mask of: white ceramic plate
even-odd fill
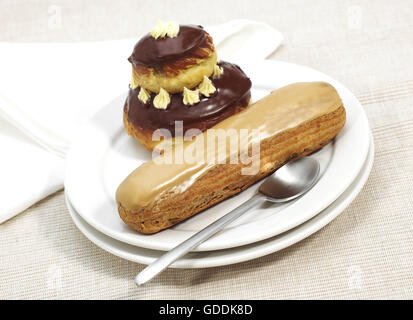
[[[150,160],[151,154],[125,133],[122,124],[122,109],[125,96],[121,96],[99,111],[79,133],[67,158],[65,189],[70,202],[83,219],[96,229],[115,239],[141,247],[159,250],[169,250],[196,232],[247,200],[256,191],[257,185],[171,228],[150,236],[139,234],[125,225],[118,215],[115,199],[115,191],[122,180],[133,170],[143,162]],[[323,172],[318,182],[309,192],[299,199],[287,204],[266,204],[248,213],[199,246],[196,251],[219,250],[244,245],[269,238],[293,228],[312,218],[339,197],[353,181],[359,172],[368,152],[370,130],[363,108],[353,94],[341,84],[328,76],[309,68],[279,61],[263,61],[258,63],[241,64],[244,70],[251,78],[253,85],[252,93],[253,100],[257,100],[272,90],[294,82],[307,81],[327,81],[337,89],[346,107],[347,119],[345,126],[334,141],[313,156],[319,158],[323,165]]]
[[[360,191],[365,183],[368,177],[372,167],[374,156],[374,146],[372,141],[370,145],[369,153],[362,169],[354,181],[340,197],[327,208],[317,215],[299,226],[291,230],[277,236],[258,242],[244,246],[236,247],[230,249],[190,253],[181,259],[175,262],[171,267],[180,268],[200,268],[213,267],[237,263],[257,258],[280,250],[302,240],[322,228],[336,217],[350,204]],[[152,250],[130,245],[113,239],[98,231],[85,222],[75,211],[66,198],[66,202],[70,213],[76,225],[85,236],[101,248],[119,257],[132,261],[145,264],[149,264],[164,253],[163,251]]]

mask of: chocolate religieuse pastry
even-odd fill
[[[161,142],[152,140],[153,132],[158,129],[168,129],[173,140],[175,134],[176,121],[181,122],[183,126],[183,134],[189,129],[197,129],[205,131],[223,120],[241,111],[249,105],[251,97],[251,81],[237,65],[222,61],[217,63],[217,54],[211,37],[201,26],[189,25],[179,25],[172,23],[158,22],[157,26],[148,34],[138,41],[129,60],[132,65],[132,76],[129,93],[124,106],[124,123],[127,133],[138,140],[144,147],[151,151]]]

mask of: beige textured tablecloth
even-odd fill
[[[375,162],[369,180],[355,201],[336,219],[320,231],[303,241],[279,252],[251,261],[234,265],[209,269],[187,270],[169,269],[145,287],[136,288],[132,280],[143,266],[116,257],[98,248],[80,233],[71,220],[65,206],[63,192],[56,193],[0,227],[0,298],[35,299],[67,298],[152,299],[218,299],[365,298],[413,298],[413,1],[297,1],[221,1],[29,1],[1,0],[0,5],[0,41],[71,41],[113,39],[135,36],[151,28],[157,18],[172,18],[178,21],[202,24],[220,23],[235,18],[246,18],[264,21],[279,29],[285,36],[285,44],[274,54],[274,58],[311,66],[339,79],[358,96],[368,115],[376,145]],[[61,21],[53,15],[61,13]]]

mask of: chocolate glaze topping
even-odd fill
[[[178,34],[175,38],[166,37],[159,39],[154,39],[149,33],[139,40],[139,41],[135,46],[132,54],[128,59],[135,67],[139,64],[149,67],[154,67],[158,69],[162,69],[163,64],[169,61],[178,59],[187,55],[202,45],[206,38],[206,33],[201,26],[189,25],[180,25],[180,29]]]
[[[156,94],[150,93],[151,97],[149,101],[145,104],[138,99],[140,88],[130,89],[128,97],[125,104],[125,109],[129,121],[134,125],[144,129],[155,130],[159,128],[169,129],[174,136],[175,121],[183,120],[184,131],[190,128],[197,128],[203,131],[213,126],[228,117],[238,112],[244,107],[248,105],[250,98],[251,81],[237,65],[222,61],[219,65],[223,68],[224,72],[218,79],[212,78],[212,82],[217,91],[209,97],[200,96],[200,102],[191,106],[183,104],[183,97],[182,93],[172,94],[170,96],[171,101],[166,110],[157,109],[153,105],[153,100]]]

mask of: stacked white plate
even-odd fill
[[[309,81],[325,81],[330,83],[336,88],[344,103],[346,110],[347,118],[345,126],[336,138],[330,144],[311,156],[317,158],[321,164],[321,174],[317,183],[308,193],[296,200],[285,204],[265,204],[252,210],[200,245],[191,253],[174,263],[171,267],[190,268],[211,267],[236,263],[252,259],[277,251],[295,243],[314,233],[331,221],[347,207],[360,191],[366,181],[372,167],[374,155],[374,147],[367,119],[363,109],[356,97],[340,83],[328,76],[310,68],[279,61],[262,61],[257,63],[245,63],[240,65],[253,82],[252,95],[254,102],[273,90],[291,83]],[[70,214],[80,231],[99,247],[120,257],[140,263],[148,264],[184,240],[247,200],[257,190],[259,183],[236,196],[222,202],[169,229],[153,235],[142,235],[127,227],[119,217],[115,199],[115,191],[120,183],[131,171],[144,162],[151,159],[151,153],[146,150],[124,132],[122,121],[122,111],[125,94],[101,109],[79,133],[68,156],[65,183],[66,199]]]

